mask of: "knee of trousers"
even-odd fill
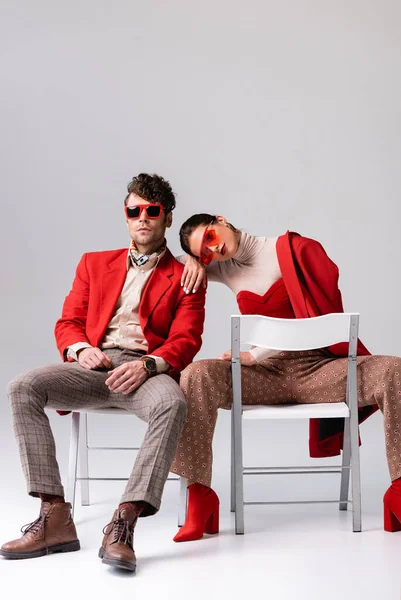
[[[154,403],[151,413],[154,418],[164,413],[172,414],[174,418],[181,422],[184,422],[187,412],[187,403],[184,395],[181,389],[177,385],[177,389],[163,394],[158,401]]]
[[[395,400],[399,403],[401,400],[401,366],[391,365],[386,371],[385,373],[381,372],[374,375],[373,380],[377,387],[376,393],[380,395],[382,393],[387,393],[390,399]],[[399,360],[400,364],[401,362],[400,358]]]
[[[227,370],[231,369],[231,363],[224,361],[213,359],[203,359],[189,364],[181,374],[180,385],[186,389],[192,386],[201,387],[209,387],[216,384],[219,379],[224,379]]]
[[[29,403],[36,403],[41,399],[45,400],[46,392],[45,387],[40,380],[40,376],[38,375],[36,370],[34,370],[17,376],[7,384],[7,393],[11,404],[24,402]]]

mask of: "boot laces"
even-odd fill
[[[37,519],[32,522],[22,526],[20,531],[25,535],[29,532],[33,534],[36,534],[43,526],[45,518],[45,517],[46,516],[41,514]]]
[[[132,524],[127,520],[117,518],[106,525],[103,529],[103,533],[107,536],[107,528],[112,525],[112,530],[108,531],[112,534],[112,543],[122,542],[131,546],[133,545],[133,535],[136,518]]]

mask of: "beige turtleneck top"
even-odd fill
[[[278,261],[276,249],[276,244],[277,238],[254,237],[247,233],[242,232],[238,249],[235,255],[230,259],[226,261],[213,261],[206,268],[209,281],[216,281],[226,284],[236,295],[241,291],[245,290],[263,296],[274,283],[282,277]]]
[[[212,261],[206,268],[208,280],[222,283],[229,287],[236,295],[241,291],[249,291],[262,296],[266,293],[271,286],[282,277],[278,261],[276,247],[277,238],[256,237],[242,231],[238,249],[235,255],[227,261]],[[257,362],[274,355],[278,351],[254,346],[250,351]],[[176,257],[185,264],[187,255]]]

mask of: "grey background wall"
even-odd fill
[[[127,246],[128,240],[122,208],[126,183],[139,171],[158,172],[170,180],[178,196],[169,245],[176,254],[180,251],[177,236],[180,223],[194,212],[208,211],[226,215],[234,225],[257,235],[276,236],[289,229],[320,240],[339,267],[345,308],[361,312],[361,337],[372,352],[401,355],[399,297],[399,197],[401,181],[401,65],[401,4],[395,0],[203,1],[156,0],[140,1],[71,0],[67,2],[0,0],[1,237],[1,388],[19,371],[58,360],[52,331],[82,252]],[[381,415],[376,414],[363,427],[362,466],[365,506],[377,507],[388,478],[384,453]],[[267,444],[261,463],[275,459],[287,464],[294,462],[293,453],[307,462],[307,429],[285,424],[266,430],[259,424],[246,449],[251,459],[259,454],[262,442]],[[229,314],[237,310],[231,292],[212,283],[208,291],[206,329],[200,357],[216,356],[229,347]],[[0,404],[1,478],[5,477],[17,499],[24,491],[5,393]],[[214,485],[223,496],[228,484],[228,413],[219,419],[215,443],[216,468]],[[113,435],[128,441],[144,429],[132,419],[106,422],[100,418],[91,425],[95,436]],[[58,445],[60,464],[65,470],[69,420],[51,416]],[[323,494],[336,488],[328,481]],[[279,480],[280,494],[286,484]],[[313,479],[309,491],[319,484]]]

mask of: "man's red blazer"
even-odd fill
[[[205,290],[202,286],[195,294],[186,294],[181,286],[181,278],[184,266],[173,257],[168,248],[148,280],[143,292],[140,304],[139,315],[141,328],[148,343],[148,353],[165,359],[171,366],[168,372],[175,380],[179,381],[180,372],[190,363],[200,349],[205,315]],[[98,348],[112,317],[127,274],[127,248],[116,250],[86,253],[79,262],[71,291],[65,299],[61,317],[57,322],[55,328],[56,343],[63,360],[66,361],[67,347],[77,342],[86,342]]]

